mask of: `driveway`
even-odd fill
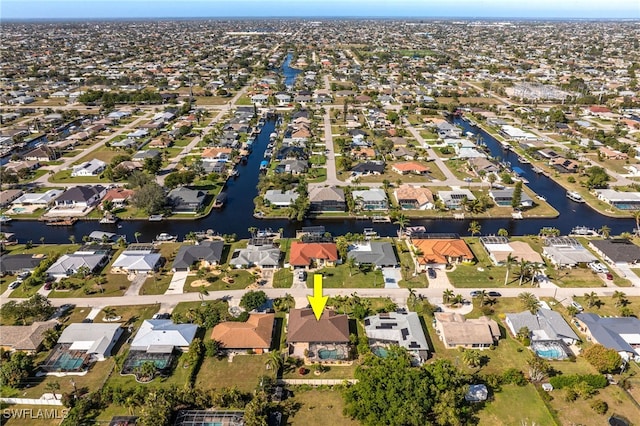
[[[402,279],[401,272],[400,268],[382,268],[382,272],[385,286],[383,287],[386,289],[395,289],[399,288],[398,282]]]
[[[637,276],[630,267],[629,265],[625,264],[615,264],[613,268],[620,276],[625,278],[629,280],[634,287],[640,287],[640,277]]]
[[[163,294],[167,295],[174,294],[182,294],[186,280],[188,275],[188,271],[178,271],[174,273],[167,291]]]
[[[146,274],[135,274],[135,275],[129,287],[124,296],[135,296],[139,295],[140,290],[148,277]]]
[[[429,282],[429,288],[444,289],[454,289],[454,286],[450,282],[447,273],[443,270],[435,269],[436,274],[436,278],[429,278],[427,273],[428,284]]]

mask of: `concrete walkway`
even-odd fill
[[[181,294],[184,292],[184,287],[188,275],[188,271],[178,271],[173,274],[171,281],[167,290],[164,294],[166,295]]]

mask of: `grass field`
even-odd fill
[[[266,370],[265,363],[268,358],[267,354],[263,355],[238,355],[233,358],[233,362],[229,362],[227,358],[220,359],[210,358],[205,358],[199,371],[196,381],[195,386],[204,389],[220,389],[224,387],[232,387],[236,386],[240,391],[251,392],[259,385],[259,377],[266,375],[274,376],[272,371]]]
[[[292,416],[288,418],[288,422],[292,425],[297,426],[328,425],[355,426],[361,424],[343,415],[344,402],[340,390],[323,389],[301,390],[303,389],[293,388],[293,400],[301,405],[299,410]]]
[[[506,385],[502,387],[502,391],[494,395],[494,399],[486,403],[483,409],[478,413],[479,421],[478,425],[484,425],[488,426],[499,425],[533,424],[540,425],[553,425],[555,422],[532,384],[527,384],[526,386]]]
[[[378,287],[380,288],[384,286],[384,280],[380,270],[369,270],[363,269],[361,270],[356,267],[352,268],[351,272],[346,264],[333,267],[326,267],[307,275],[307,287],[313,288],[313,279],[314,274],[320,274],[324,275],[323,284],[324,288],[367,288]]]

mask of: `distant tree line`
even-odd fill
[[[117,104],[138,103],[163,104],[163,98],[159,93],[146,90],[142,91],[126,92],[112,92],[89,90],[78,97],[78,101],[85,104],[95,103],[99,103],[108,108]]]

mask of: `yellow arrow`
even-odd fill
[[[323,276],[320,274],[314,274],[314,287],[313,296],[307,295],[307,298],[313,310],[315,317],[319,321],[321,317],[329,296],[323,296],[322,291],[322,284]]]

